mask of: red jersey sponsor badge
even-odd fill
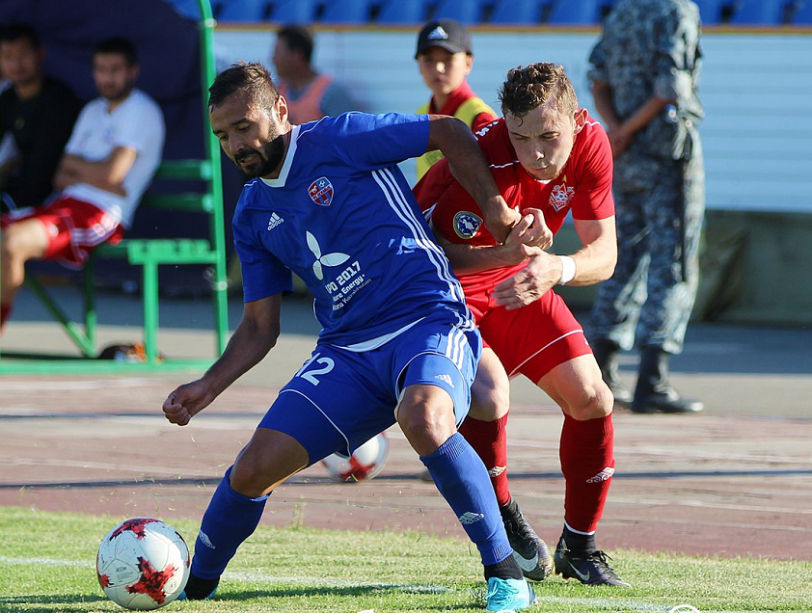
[[[454,216],[453,227],[456,234],[463,239],[469,239],[475,236],[479,230],[483,222],[483,220],[478,216],[470,212],[464,211],[460,211]]]
[[[554,186],[549,199],[549,203],[555,210],[557,212],[568,205],[574,194],[574,188],[562,184]]]
[[[308,189],[308,194],[314,203],[321,206],[328,206],[331,204],[334,194],[334,189],[330,181],[326,177],[322,177],[312,182]]]

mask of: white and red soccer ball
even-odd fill
[[[111,600],[125,608],[133,610],[150,610],[159,608],[175,600],[184,589],[190,573],[190,554],[185,541],[175,529],[162,521],[150,518],[135,518],[124,522],[109,532],[101,542],[97,556],[97,570],[99,582],[104,592]]]
[[[326,457],[322,462],[329,472],[331,479],[341,482],[356,482],[372,479],[382,471],[388,456],[389,446],[388,439],[384,433],[380,433],[363,444],[349,457],[345,455],[335,454]]]

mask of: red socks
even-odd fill
[[[10,314],[12,306],[11,304],[0,304],[0,330],[1,332],[4,325]]]
[[[601,517],[610,486],[615,464],[613,452],[614,431],[611,414],[604,418],[582,421],[578,421],[566,415],[561,435],[559,452],[562,471],[566,480],[565,507],[565,521],[573,530],[583,533],[594,532]]]
[[[565,507],[565,522],[575,531],[588,534],[595,531],[602,514],[614,471],[614,429],[611,415],[604,418],[580,421],[565,415],[559,450],[562,471],[566,480]],[[504,506],[511,501],[507,476],[506,424],[508,415],[488,423],[467,416],[459,430],[481,458],[490,475],[499,505]]]
[[[458,430],[464,437],[482,460],[491,478],[499,506],[503,506],[509,503],[511,499],[507,475],[507,452],[506,445],[507,439],[506,426],[508,413],[496,421],[481,421],[468,416]]]

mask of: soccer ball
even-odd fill
[[[389,448],[388,439],[384,433],[380,433],[357,448],[350,458],[341,454],[332,454],[321,461],[329,473],[332,480],[340,482],[357,482],[372,479],[381,472],[385,464]]]
[[[184,589],[190,573],[190,557],[188,548],[184,540],[176,530],[161,520],[148,518],[136,518],[127,520],[109,532],[102,541],[98,551],[96,564],[99,583],[105,593],[111,600],[125,608],[133,610],[150,610],[159,608],[175,600]]]

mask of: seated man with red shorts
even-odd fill
[[[436,164],[414,190],[461,282],[486,345],[472,390],[472,408],[460,430],[482,459],[491,476],[515,556],[529,579],[542,580],[554,570],[566,578],[573,577],[586,584],[625,586],[594,541],[614,470],[612,413],[613,401],[579,323],[552,288],[556,284],[589,285],[611,277],[617,257],[612,179],[613,168],[611,148],[605,130],[579,106],[570,81],[559,65],[541,63],[511,70],[499,94],[504,117],[475,132],[506,202],[526,215],[504,244],[498,243],[484,227],[480,210],[452,175],[446,162]],[[564,417],[559,453],[566,484],[564,528],[553,561],[546,546],[527,523],[509,492],[506,467],[506,429],[510,377],[523,374],[544,391],[563,409]],[[571,256],[554,256],[544,251],[570,211],[583,247]]]
[[[124,230],[130,226],[137,205],[161,161],[165,132],[163,116],[157,102],[134,86],[139,72],[134,45],[126,39],[112,38],[99,43],[93,53],[93,77],[100,96],[86,105],[80,114],[59,165],[54,183],[62,191],[44,206],[14,211],[0,218],[0,329],[8,317],[15,297],[24,280],[26,261],[33,259],[58,260],[68,265],[82,266],[93,248],[105,242],[115,243],[121,240]]]

